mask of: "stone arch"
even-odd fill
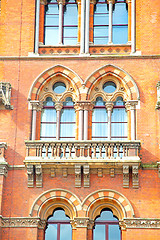
[[[53,212],[56,208],[60,207],[64,209],[66,216],[67,214],[70,218],[71,219],[78,216],[78,213],[81,209],[81,203],[78,197],[69,191],[68,190],[60,189],[51,189],[53,190],[49,190],[41,194],[34,202],[31,208],[30,215],[30,216],[35,217],[40,217],[42,221],[43,220],[46,220]]]
[[[109,77],[116,79],[120,82],[121,82],[124,87],[125,85],[125,93],[123,89],[119,91],[124,97],[124,99],[127,98],[127,100],[139,100],[140,98],[140,96],[138,88],[135,82],[131,76],[125,71],[119,67],[109,64],[110,65],[106,65],[100,68],[91,74],[86,80],[84,84],[87,89],[86,90],[86,99],[88,100],[92,98],[91,95],[91,93],[97,82],[99,82],[104,79],[104,78]]]
[[[39,100],[39,95],[41,91],[47,82],[48,83],[53,77],[57,76],[61,76],[63,77],[74,85],[74,87],[76,90],[76,95],[78,96],[78,100],[80,100],[80,93],[79,88],[81,88],[83,83],[82,79],[73,71],[70,69],[62,65],[56,65],[46,70],[39,75],[34,81],[29,92],[28,99],[29,100]]]
[[[134,211],[129,201],[125,196],[118,192],[117,191],[108,189],[103,189],[105,190],[99,190],[92,193],[85,198],[82,204],[82,207],[85,212],[87,218],[88,216],[90,220],[95,220],[96,216],[100,215],[101,210],[105,208],[110,208],[115,216],[117,216],[119,220],[121,220],[125,218],[130,218],[134,217]]]

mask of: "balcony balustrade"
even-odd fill
[[[29,161],[36,162],[40,162],[42,163],[59,161],[62,162],[81,162],[85,161],[90,162],[103,162],[110,161],[108,162],[123,161],[136,161],[140,160],[139,155],[140,141],[94,141],[90,140],[84,141],[80,141],[76,140],[72,141],[60,141],[62,140],[54,141],[45,141],[38,140],[34,141],[25,141],[27,153],[26,154],[25,162]]]

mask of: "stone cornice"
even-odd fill
[[[14,228],[20,228],[24,227],[25,229],[26,227],[33,228],[31,227],[35,228],[44,229],[46,225],[46,221],[39,219],[41,218],[27,217],[14,217],[8,218],[10,217],[4,217],[0,216],[0,227],[5,228],[11,227]]]

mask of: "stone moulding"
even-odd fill
[[[12,228],[10,227],[17,228],[28,227],[32,228],[30,227],[36,228],[38,227],[40,229],[44,229],[45,225],[46,225],[46,221],[39,219],[41,218],[27,217],[10,217],[12,218],[4,217],[0,216],[0,227],[5,228],[9,228],[7,227]]]
[[[122,221],[120,221],[120,226],[121,224],[127,228],[125,229],[130,228],[148,228],[146,229],[151,228],[156,228],[160,229],[160,219],[148,218],[135,218],[131,219],[125,219]]]

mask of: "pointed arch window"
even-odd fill
[[[56,115],[55,102],[53,102],[51,97],[47,97],[45,103],[44,101],[44,106],[42,110],[41,117],[41,130],[40,139],[43,140],[55,140],[56,138]]]
[[[122,97],[118,97],[114,103],[113,109],[111,117],[111,140],[123,140],[127,139],[127,113],[125,108],[125,104]]]
[[[121,233],[119,225],[119,222],[117,218],[115,217],[110,209],[107,208],[102,210],[100,216],[97,217],[95,221],[95,225],[93,231],[93,240],[100,240],[98,239],[105,240],[121,240]]]
[[[76,115],[74,107],[74,104],[71,97],[68,97],[64,103],[63,102],[63,107],[61,111],[60,129],[60,140],[73,139],[75,139],[75,129],[76,119]]]
[[[47,222],[47,226],[45,232],[45,240],[72,240],[72,228],[70,223],[70,219],[67,215],[66,217],[64,210],[61,208],[57,208],[53,213],[53,215],[48,218]]]
[[[108,137],[108,122],[107,111],[105,105],[105,103],[101,97],[98,97],[96,100],[92,115],[92,140],[106,140]]]

